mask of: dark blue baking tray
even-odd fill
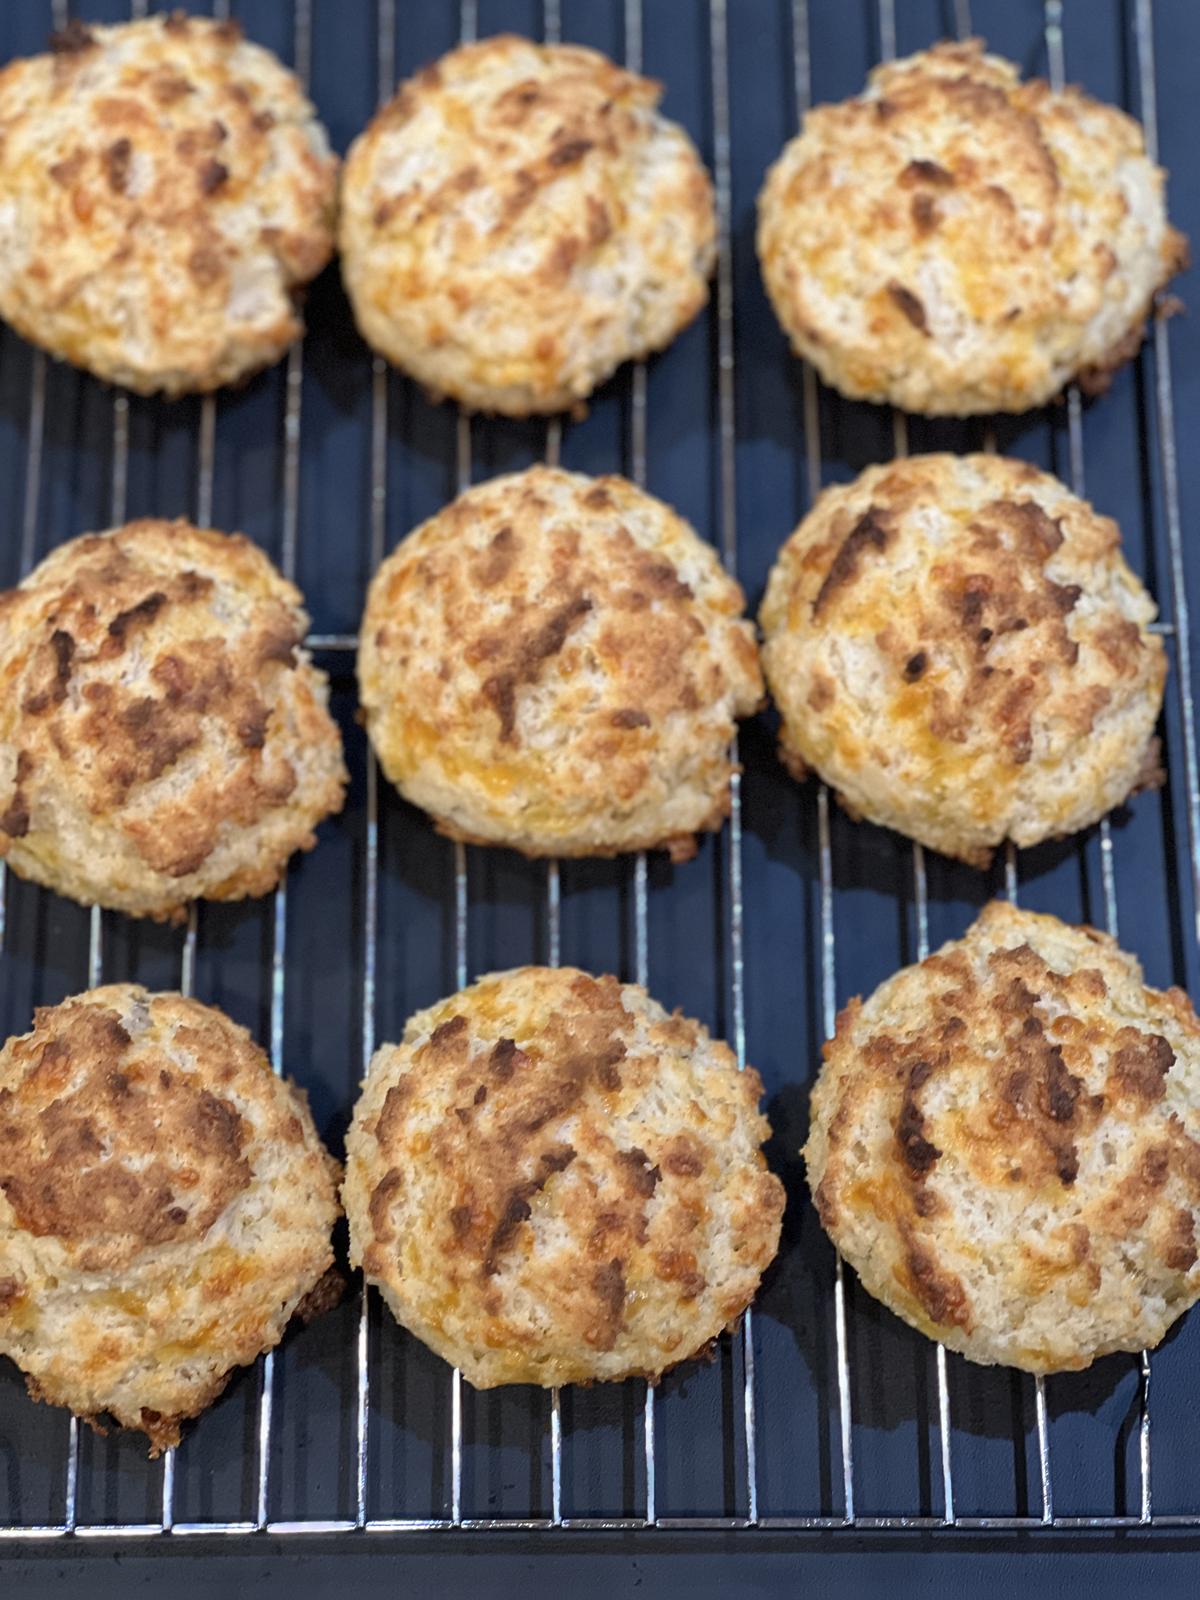
[[[908,449],[998,447],[1074,478],[1123,526],[1129,558],[1159,598],[1173,670],[1164,722],[1170,782],[1080,839],[1023,853],[1012,865],[1022,903],[1118,929],[1156,983],[1198,984],[1196,786],[1186,621],[1200,568],[1187,521],[1200,500],[1200,339],[1185,318],[1170,323],[1100,401],[987,424],[896,420],[818,389],[789,355],[761,290],[753,248],[755,193],[805,101],[849,95],[883,51],[908,52],[969,24],[1028,71],[1058,72],[1156,122],[1176,220],[1200,239],[1200,201],[1187,179],[1199,130],[1194,87],[1200,16],[1188,0],[974,0],[973,12],[933,0],[716,0],[479,0],[477,5],[390,0],[243,0],[232,8],[247,32],[299,65],[339,150],[367,120],[382,88],[450,47],[464,30],[560,34],[636,60],[666,84],[665,110],[688,126],[718,177],[726,231],[711,311],[643,372],[622,372],[560,436],[545,424],[461,419],[373,361],[355,334],[334,269],[312,289],[303,354],[215,403],[129,399],[0,335],[0,578],[5,584],[56,544],[115,515],[188,514],[243,530],[294,571],[308,598],[318,657],[331,674],[354,782],[346,809],[289,875],[285,899],[202,909],[191,935],[85,911],[8,876],[0,970],[0,1025],[24,1032],[33,1011],[102,978],[193,989],[250,1027],[310,1094],[319,1127],[339,1150],[366,1052],[469,973],[548,958],[635,977],[738,1043],[763,1075],[775,1135],[769,1154],[790,1192],[783,1248],[745,1330],[660,1385],[649,1429],[643,1386],[564,1391],[557,1416],[541,1391],[474,1392],[353,1289],[340,1309],[289,1337],[272,1362],[240,1375],[163,1469],[134,1437],[99,1438],[27,1399],[14,1368],[0,1368],[0,1538],[134,1541],[322,1533],[348,1550],[391,1535],[492,1547],[500,1531],[548,1552],[582,1529],[639,1539],[647,1552],[706,1528],[747,1541],[814,1540],[849,1553],[908,1530],[1026,1545],[1068,1528],[1106,1539],[1148,1528],[1200,1543],[1200,1468],[1195,1449],[1200,1317],[1187,1318],[1149,1363],[1122,1356],[1048,1383],[947,1359],[845,1280],[815,1220],[799,1164],[808,1090],[832,1008],[966,927],[987,896],[1012,888],[1002,861],[988,877],[914,850],[897,836],[850,821],[777,765],[769,716],[742,731],[743,783],[733,825],[682,868],[659,861],[563,864],[556,902],[546,868],[501,852],[456,851],[372,775],[355,708],[351,640],[374,559],[472,478],[517,468],[558,449],[566,467],[638,474],[724,551],[756,607],[773,554],[821,484]],[[38,50],[52,24],[49,0],[0,6],[0,57]],[[128,0],[82,0],[74,14],[109,21],[129,14]]]

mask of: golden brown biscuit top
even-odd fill
[[[628,348],[608,350],[613,314],[621,308],[635,330],[639,297],[651,290],[680,299],[669,324],[651,338],[656,347],[703,305],[715,230],[710,180],[684,132],[656,115],[662,87],[581,46],[540,44],[505,34],[456,49],[406,83],[350,149],[343,188],[342,243],[352,286],[408,329],[406,338],[432,350],[463,344],[475,363],[457,379],[498,389],[521,389],[536,409],[564,391],[587,393],[578,340],[603,342],[605,371],[642,345],[636,330],[620,336]]]
[[[412,1020],[399,1047],[385,1047],[371,1064],[347,1171],[364,1189],[370,1232],[361,1250],[365,1271],[418,1304],[425,1335],[463,1330],[472,1345],[504,1353],[513,1365],[508,1381],[548,1381],[543,1362],[581,1363],[645,1332],[639,1325],[672,1307],[715,1296],[714,1332],[740,1312],[776,1246],[783,1194],[757,1147],[770,1130],[757,1108],[763,1085],[752,1068],[739,1073],[731,1053],[695,1022],[665,1013],[639,989],[570,969],[527,968],[488,977]],[[530,1294],[546,1309],[540,1338],[517,1332]]]
[[[752,628],[741,617],[744,596],[715,555],[675,513],[618,477],[593,478],[537,467],[472,489],[402,542],[373,580],[364,617],[360,680],[371,732],[389,776],[400,782],[426,763],[440,764],[454,780],[475,777],[500,799],[597,795],[596,783],[619,804],[630,804],[646,784],[665,740],[681,742],[671,770],[687,766],[689,741],[715,728],[719,756],[732,731],[732,717],[753,710],[762,692]]]
[[[1161,641],[1147,630],[1155,606],[1122,560],[1118,527],[1047,475],[1022,462],[987,455],[911,457],[865,471],[853,484],[828,489],[781,551],[762,610],[766,669],[786,714],[804,722],[802,744],[843,773],[896,755],[910,758],[908,779],[977,809],[980,820],[1012,804],[1031,762],[1058,761],[1137,697],[1159,698],[1167,664]],[[1152,751],[1145,779],[1155,775]]]
[[[337,1169],[322,1147],[301,1092],[276,1076],[248,1033],[220,1012],[177,994],[151,994],[136,985],[118,983],[37,1011],[33,1030],[0,1049],[0,1349],[24,1370],[32,1396],[69,1407],[85,1420],[112,1419],[148,1434],[154,1454],[179,1442],[181,1420],[197,1414],[221,1391],[231,1371],[277,1343],[288,1320],[330,1304],[337,1286],[329,1278]]]
[[[458,47],[405,83],[374,120],[379,128],[407,127],[441,92],[481,85],[468,122],[479,149],[494,155],[493,179],[519,142],[545,148],[538,165],[531,168],[526,179],[513,185],[513,197],[500,216],[499,240],[535,198],[538,186],[552,182],[557,171],[580,162],[594,150],[610,155],[617,154],[622,136],[635,130],[627,115],[635,106],[654,107],[661,98],[662,85],[618,66],[598,51],[574,44],[544,45],[507,33]],[[422,217],[447,213],[455,193],[467,193],[473,183],[462,178],[446,190],[432,194],[419,209]],[[381,226],[416,202],[416,196],[401,192]],[[453,111],[446,111],[446,121],[454,123]],[[475,172],[475,184],[484,176]]]
[[[1141,1274],[1147,1293],[1161,1293],[1155,1274],[1186,1279],[1197,1263],[1195,1227],[1200,1211],[1200,1021],[1183,991],[1146,989],[1138,963],[1106,935],[993,902],[965,936],[887,982],[865,1004],[855,999],[841,1014],[814,1097],[813,1131],[806,1153],[818,1211],[836,1243],[849,1239],[852,1260],[861,1218],[886,1234],[900,1306],[918,1326],[996,1339],[995,1308],[986,1304],[992,1286],[1020,1331],[1019,1305],[1061,1290],[1077,1308],[1092,1307],[1102,1322],[1106,1302],[1128,1316],[1112,1280]],[[1086,1364],[1094,1350],[1063,1361],[1064,1327],[997,1357],[1037,1368]],[[1136,1267],[1121,1254],[1136,1239]]]
[[[94,817],[113,820],[147,868],[176,879],[199,871],[228,826],[250,827],[287,803],[300,782],[296,764],[316,745],[337,747],[338,737],[317,691],[318,680],[301,648],[307,621],[298,592],[246,538],[147,518],[107,533],[86,535],[57,549],[17,588],[0,595],[0,801],[0,848],[54,827],[53,818],[39,816],[38,798],[53,789]]]
[[[0,75],[0,246],[0,306],[22,331],[72,360],[142,389],[211,387],[275,356],[300,327],[286,295],[291,285],[314,277],[331,255],[337,162],[296,79],[267,50],[243,40],[238,24],[173,13],[111,28],[75,22],[53,41],[51,54],[12,62]],[[226,347],[235,336],[244,346],[239,356]]]
[[[0,1192],[11,1206],[12,1227],[40,1239],[55,1238],[81,1271],[120,1271],[157,1246],[199,1242],[253,1181],[249,1156],[266,1138],[297,1146],[305,1141],[290,1089],[275,1082],[265,1057],[246,1032],[210,1008],[179,996],[152,996],[134,986],[114,985],[38,1011],[32,1033],[10,1041],[0,1055]]]
[[[1164,281],[1186,265],[1186,240],[1164,221],[1161,171],[1146,159],[1142,130],[1133,119],[1071,87],[1055,92],[1042,80],[1020,81],[1018,69],[972,41],[945,44],[875,69],[866,92],[841,104],[816,107],[768,177],[761,201],[760,250],[780,317],[825,376],[849,392],[938,413],[1024,408],[1047,398],[1077,372],[1086,389],[1105,388],[1110,370],[1136,350],[1149,300]]]

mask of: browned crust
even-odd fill
[[[39,1013],[41,1029],[19,1053],[30,1063],[14,1088],[0,1088],[0,1189],[11,1206],[18,1226],[36,1237],[51,1235],[76,1248],[83,1269],[104,1269],[115,1236],[132,1250],[204,1237],[215,1220],[250,1183],[252,1174],[243,1154],[247,1130],[231,1102],[141,1051],[129,1062],[131,1039],[113,1013],[83,1005]],[[238,1069],[257,1063],[258,1051],[246,1040]],[[76,1088],[69,1087],[82,1065],[88,1074]],[[140,1153],[134,1165],[121,1152]],[[153,1151],[148,1162],[139,1157],[142,1151]]]
[[[893,281],[886,284],[887,292],[900,312],[918,332],[926,335],[929,331],[927,317],[924,304],[914,292],[898,282]]]
[[[882,553],[887,548],[890,532],[885,513],[872,506],[850,529],[837,545],[825,576],[813,602],[812,611],[814,617],[818,617],[836,592],[853,581],[859,570],[860,559],[868,548]]]
[[[345,1296],[347,1285],[346,1279],[340,1267],[334,1262],[299,1302],[293,1314],[295,1320],[306,1326],[337,1306]]]
[[[1162,748],[1161,741],[1156,735],[1148,742],[1142,764],[1130,793],[1131,797],[1137,793],[1156,790],[1166,783],[1166,773],[1162,763]]]
[[[72,18],[60,29],[51,34],[48,43],[48,47],[52,53],[64,55],[87,51],[94,47],[96,41],[94,36],[86,24],[78,18]]]
[[[572,628],[593,609],[593,600],[580,592],[557,604],[544,619],[535,621],[531,630],[522,632],[519,627],[509,649],[507,663],[484,682],[483,696],[495,709],[500,722],[501,742],[516,743],[516,697],[518,688],[535,684],[540,676],[544,663],[561,651]]]

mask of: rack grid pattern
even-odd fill
[[[460,1375],[434,1364],[430,1381],[448,1388],[440,1516],[382,1514],[373,1496],[379,1387],[378,1308],[364,1294],[354,1310],[350,1505],[341,1516],[275,1515],[282,1412],[274,1354],[261,1361],[243,1435],[249,1473],[249,1515],[235,1517],[180,1515],[176,1451],[151,1472],[150,1516],[96,1518],[81,1511],[85,1462],[81,1427],[56,1412],[47,1415],[66,1434],[58,1518],[24,1521],[5,1506],[3,1463],[11,1446],[0,1433],[0,1539],[128,1539],[159,1536],[545,1529],[1057,1529],[1200,1528],[1200,1509],[1156,1509],[1153,1493],[1154,1438],[1181,1421],[1152,1417],[1152,1360],[1145,1352],[1137,1363],[1132,1510],[1089,1514],[1056,1509],[1052,1380],[1019,1380],[1032,1394],[1032,1472],[1025,1510],[977,1511],[956,1480],[956,1374],[943,1348],[935,1348],[926,1422],[930,1503],[916,1512],[876,1513],[861,1492],[862,1439],[855,1423],[855,1324],[866,1308],[837,1259],[827,1284],[833,1331],[827,1402],[825,1509],[811,1514],[778,1513],[761,1486],[772,1465],[763,1432],[764,1412],[785,1404],[749,1313],[719,1358],[727,1511],[681,1513],[660,1492],[660,1405],[652,1388],[639,1386],[636,1415],[626,1412],[624,1483],[636,1487],[639,1503],[618,1513],[570,1507],[565,1462],[571,1432],[565,1395],[525,1393],[545,1483],[538,1515],[474,1514],[467,1490],[467,1395]],[[738,570],[738,372],[735,362],[735,252],[749,247],[734,231],[730,53],[738,0],[710,0],[702,28],[720,242],[711,317],[714,535],[729,569]],[[1170,616],[1159,626],[1173,648],[1170,768],[1191,891],[1179,903],[1200,906],[1200,800],[1169,332],[1160,320],[1142,368],[1152,361],[1157,461],[1147,463],[1165,538],[1167,582],[1158,585]],[[386,805],[373,756],[362,744],[364,817],[355,906],[361,950],[360,1063],[364,1070],[374,1049],[388,950],[381,937]],[[728,831],[711,856],[722,923],[716,942],[720,1010],[740,1066],[747,1062],[747,964],[742,781],[735,778]],[[812,930],[819,969],[819,1028],[832,1034],[839,995],[837,822],[823,785],[815,796],[816,892]],[[282,372],[278,561],[291,578],[300,565],[305,347],[295,347]],[[390,460],[398,381],[381,359],[358,353],[370,365],[368,565],[373,570],[398,530],[389,514]],[[20,532],[20,568],[34,564],[42,508],[49,363],[38,353],[31,360]],[[283,883],[270,904],[263,954],[269,1051],[277,1071],[288,1058],[289,888]],[[445,880],[454,982],[466,984],[471,966],[473,851],[425,840],[422,847],[452,856]],[[651,934],[652,866],[643,854],[626,866],[632,976],[654,987],[656,951]],[[1155,22],[1151,0],[1131,0],[1138,99],[1151,153],[1156,149]],[[624,469],[639,483],[651,481],[648,369],[639,363],[629,376]],[[197,404],[193,506],[200,523],[213,520],[219,398]],[[119,392],[111,400],[108,513],[115,524],[128,509],[131,401]],[[539,875],[541,958],[557,965],[564,950],[564,880],[555,862],[521,869]],[[792,0],[787,17],[797,112],[814,100],[814,25],[807,0]],[[810,499],[823,478],[822,398],[811,368],[801,372],[804,479]],[[377,0],[378,100],[394,89],[398,34],[408,19],[396,0]],[[1106,819],[1097,832],[1101,918],[1112,933],[1119,931],[1117,833]],[[908,856],[916,958],[930,950],[931,864],[918,844]],[[461,488],[476,478],[479,434],[492,426],[459,414],[451,429],[453,479]],[[181,937],[174,936],[175,981],[185,993],[194,989],[208,912],[193,913]],[[296,0],[290,9],[292,62],[306,83],[313,67],[314,0]],[[1044,67],[1056,85],[1067,75],[1063,0],[1045,0]],[[87,922],[87,984],[110,978],[110,919],[94,909]],[[1067,399],[1068,480],[1085,491],[1084,408],[1074,388]],[[356,642],[348,633],[313,633],[309,646],[345,678]],[[623,0],[624,59],[635,69],[644,65],[642,0]],[[878,0],[874,24],[879,55],[897,53],[896,0]],[[534,452],[557,464],[565,448],[562,422],[540,425]],[[544,0],[539,23],[547,41],[564,37],[560,0]],[[481,31],[479,0],[462,0],[457,20],[463,40]],[[1022,885],[1019,861],[1011,848],[1003,865],[1003,891],[1015,900]],[[14,884],[0,884],[0,933],[12,939]],[[965,37],[972,24],[967,0],[957,0],[945,23]],[[909,450],[910,419],[891,418],[892,454]],[[972,447],[996,448],[995,429],[977,428]],[[796,503],[779,518],[780,538],[804,507]],[[1180,909],[1189,950],[1200,927]],[[53,0],[54,24],[66,21],[66,0]],[[147,0],[132,0],[132,15],[145,14]]]

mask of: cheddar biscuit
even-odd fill
[[[208,392],[277,360],[302,331],[296,292],[322,269],[332,253],[337,166],[323,130],[296,79],[270,52],[243,39],[237,24],[175,13],[113,26],[73,24],[53,40],[50,53],[13,62],[0,75],[0,315],[27,339],[105,379],[144,393]]]
[[[1141,127],[1128,116],[1072,87],[1056,92],[1040,80],[1021,82],[1016,67],[971,42],[946,44],[876,69],[860,97],[811,111],[766,178],[759,202],[758,249],[769,296],[796,352],[841,393],[931,415],[1021,412],[1046,402],[1074,378],[1090,393],[1107,387],[1112,371],[1136,353],[1160,288],[1187,265],[1187,242],[1166,220],[1163,172],[1147,156]]]
[[[153,1455],[179,1442],[181,1424],[211,1404],[235,1369],[277,1344],[293,1314],[309,1315],[337,1297],[330,1234],[336,1215],[336,1166],[320,1144],[303,1093],[277,1076],[247,1033],[218,1011],[176,994],[152,994],[134,985],[112,985],[37,1011],[34,1030],[0,1049],[0,1350],[24,1370],[31,1393],[101,1426],[107,1418],[148,1435]]]
[[[448,395],[473,409],[519,416],[573,408],[623,362],[664,348],[704,305],[716,248],[712,184],[686,132],[656,111],[661,86],[618,67],[595,51],[573,46],[544,46],[507,34],[458,48],[405,84],[353,145],[344,170],[339,237],[344,280],[360,330],[369,343],[437,395]]]
[[[784,546],[769,579],[761,614],[764,668],[782,718],[781,754],[798,777],[812,768],[836,789],[849,810],[975,865],[986,866],[994,848],[1007,838],[1022,846],[1082,829],[1159,776],[1155,725],[1161,707],[1167,659],[1160,639],[1149,631],[1156,607],[1122,557],[1118,527],[1051,477],[1022,462],[981,454],[916,456],[866,470],[854,483],[828,488]]]
[[[307,624],[299,593],[250,541],[183,523],[146,519],[100,534],[83,535],[52,552],[18,587],[0,597],[0,854],[17,873],[73,898],[143,916],[178,919],[192,898],[237,899],[270,891],[293,851],[313,846],[315,824],[341,806],[346,777],[339,733],[327,710],[328,684],[302,648]]]
[[[351,1260],[379,1287],[396,1318],[481,1389],[509,1383],[559,1384],[658,1375],[707,1347],[749,1304],[778,1244],[784,1193],[759,1150],[770,1129],[757,1108],[762,1082],[696,1022],[666,1012],[640,987],[571,970],[530,967],[491,975],[410,1019],[400,1045],[383,1045],[371,1062],[348,1136],[344,1202],[351,1229]]]
[[[453,838],[511,846],[529,855],[607,855],[661,846],[682,860],[694,852],[696,831],[717,828],[728,811],[734,719],[754,711],[763,693],[752,626],[742,617],[743,595],[710,547],[672,510],[619,477],[596,478],[539,467],[478,485],[415,531],[387,558],[371,584],[361,630],[359,681],[367,728],[386,775]]]
[[[1200,1213],[1200,1022],[1183,991],[1147,988],[1138,962],[1104,934],[993,902],[965,935],[843,1010],[812,1095],[811,1129],[804,1155],[818,1212],[828,1233],[870,1292],[918,1329],[978,1362],[1007,1364],[1037,1373],[1083,1368],[1105,1353],[1154,1347],[1200,1293],[1195,1227]]]

